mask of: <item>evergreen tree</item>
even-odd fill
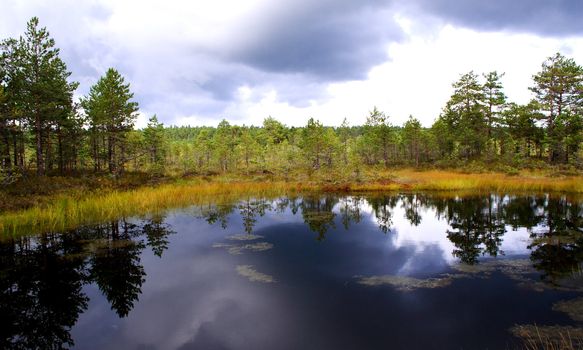
[[[326,148],[325,139],[325,130],[322,124],[317,120],[310,118],[308,121],[307,126],[304,128],[301,143],[301,147],[307,160],[309,159],[312,169],[320,169],[321,165],[321,160]]]
[[[39,28],[38,18],[34,17],[28,23],[24,36],[17,41],[9,40],[4,43],[3,48],[10,47],[11,81],[9,85],[12,90],[13,102],[15,107],[31,127],[33,134],[37,174],[44,175],[46,170],[47,160],[52,164],[50,156],[51,150],[52,133],[62,125],[70,115],[72,107],[72,96],[79,83],[67,82],[70,75],[65,64],[59,57],[59,51],[46,28]],[[61,155],[63,150],[59,149]]]
[[[486,123],[483,110],[484,104],[484,97],[483,88],[478,80],[478,76],[472,71],[461,76],[459,80],[453,84],[454,92],[447,103],[442,116],[445,120],[451,134],[456,136],[456,140],[459,146],[459,154],[467,159],[480,155],[484,147],[487,138]]]
[[[543,136],[542,131],[537,125],[537,120],[542,117],[538,111],[538,104],[534,101],[526,105],[518,105],[514,103],[509,104],[508,108],[503,114],[503,122],[507,128],[510,136],[509,144],[513,145],[514,149],[510,150],[512,154],[517,154],[524,158],[529,158],[538,153],[536,149],[540,149]]]
[[[241,159],[242,159],[245,167],[245,170],[248,174],[250,170],[250,165],[255,157],[256,157],[260,150],[260,146],[256,139],[257,139],[256,134],[252,133],[251,128],[243,126],[241,129],[241,133],[237,149]]]
[[[227,120],[223,119],[218,125],[213,137],[213,143],[216,157],[220,169],[224,174],[228,171],[233,160],[234,152],[237,145],[237,141],[238,127],[231,126]]]
[[[370,112],[365,125],[365,137],[369,143],[375,154],[379,154],[385,167],[389,167],[389,155],[390,149],[394,144],[394,134],[391,126],[389,122],[389,117],[384,113],[378,110],[376,105],[371,112]]]
[[[89,95],[84,98],[81,103],[87,115],[92,135],[94,163],[96,162],[96,170],[100,169],[100,160],[105,149],[105,156],[110,174],[117,174],[123,171],[123,167],[126,161],[125,146],[125,141],[127,133],[132,130],[137,116],[138,106],[136,102],[131,101],[134,95],[130,91],[130,84],[125,82],[124,78],[115,69],[110,68],[90,90]]]
[[[493,71],[483,75],[485,79],[483,87],[484,101],[485,105],[484,112],[485,122],[487,126],[487,141],[492,143],[493,152],[495,155],[497,151],[496,138],[499,136],[494,133],[494,131],[499,125],[502,112],[506,103],[506,97],[503,91],[503,86],[500,80],[504,75],[504,73],[500,74],[496,71]]]
[[[350,129],[349,124],[346,118],[344,118],[342,123],[338,129],[339,136],[339,140],[341,145],[341,150],[342,160],[345,166],[346,165],[348,164],[349,156],[349,151]]]
[[[574,60],[557,53],[543,62],[541,71],[533,76],[534,84],[530,89],[535,95],[536,100],[540,103],[541,108],[544,113],[542,119],[546,126],[546,141],[548,149],[548,159],[550,163],[555,162],[562,156],[563,160],[567,161],[568,155],[565,155],[564,144],[565,132],[569,132],[568,128],[557,125],[557,121],[563,121],[570,120],[568,122],[576,125],[580,124],[581,114],[581,105],[583,102],[583,90],[581,87],[583,83],[583,68],[576,64]]]
[[[164,127],[163,123],[159,122],[156,115],[152,115],[149,119],[147,126],[144,130],[144,138],[145,148],[151,168],[156,173],[162,173],[165,167],[166,145],[166,141]]]
[[[409,160],[414,160],[416,166],[419,166],[421,141],[422,135],[422,129],[420,121],[412,116],[409,117],[402,130],[403,140],[408,156]]]
[[[263,129],[266,140],[268,144],[278,144],[284,141],[287,137],[287,128],[280,122],[270,116],[263,121]]]

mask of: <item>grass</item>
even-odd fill
[[[337,192],[422,191],[461,191],[510,193],[521,192],[535,193],[555,192],[576,194],[583,193],[583,176],[550,177],[535,173],[512,176],[499,173],[479,174],[467,174],[450,171],[418,171],[405,169],[393,171],[383,170],[369,171],[360,182],[332,181],[323,181],[307,178],[300,181],[283,181],[269,177],[256,177],[252,179],[238,176],[197,177],[189,179],[175,179],[159,183],[148,183],[139,188],[138,183],[144,179],[139,177],[120,187],[107,180],[100,186],[101,179],[94,179],[94,184],[88,189],[80,189],[74,185],[67,187],[66,181],[55,190],[42,193],[22,194],[16,190],[3,192],[4,200],[39,196],[38,203],[22,210],[10,210],[0,215],[0,236],[18,236],[33,233],[63,231],[85,225],[132,216],[211,201],[215,202],[232,201],[244,195],[266,197],[312,191]],[[41,181],[55,184],[50,178]]]
[[[548,192],[583,193],[583,176],[574,176],[552,177],[536,173],[525,173],[517,176],[498,173],[467,174],[449,171],[425,171],[421,172],[409,170],[394,171],[394,175],[400,183],[408,184],[411,190],[452,191],[461,191],[466,190],[490,192]]]
[[[0,216],[0,231],[5,236],[19,236],[29,233],[63,231],[85,225],[153,212],[159,212],[166,209],[200,203],[205,201],[222,202],[233,200],[243,195],[250,194],[269,197],[294,192],[298,189],[297,185],[280,182],[264,183],[236,183],[226,182],[206,183],[198,181],[181,183],[166,184],[155,187],[148,187],[126,191],[112,191],[104,195],[90,195],[80,199],[74,199],[66,196],[54,198],[51,204],[43,206],[36,206],[28,209],[6,213]]]
[[[509,330],[514,336],[522,340],[523,344],[522,348],[526,350],[536,350],[540,349],[549,350],[579,350],[583,349],[583,329],[567,326],[549,326],[527,325],[516,325]]]

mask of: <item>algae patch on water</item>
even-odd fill
[[[405,276],[390,275],[356,276],[358,284],[369,286],[378,286],[389,285],[400,291],[411,291],[419,289],[437,288],[446,287],[450,285],[454,279],[473,278],[486,278],[496,271],[517,282],[520,286],[538,291],[542,291],[548,289],[556,289],[574,291],[581,290],[575,286],[570,288],[564,285],[549,284],[538,280],[537,271],[533,267],[531,262],[527,259],[492,259],[481,263],[472,265],[466,264],[455,264],[450,267],[456,273],[447,273],[428,278],[417,278]]]
[[[269,250],[273,248],[273,244],[266,242],[256,242],[258,243],[240,244],[218,243],[213,244],[213,248],[225,248],[229,254],[236,255],[242,254],[247,251],[253,252],[257,252]]]
[[[273,276],[268,275],[260,272],[254,269],[252,265],[238,265],[236,268],[238,274],[242,276],[247,278],[250,282],[271,283],[275,283],[276,281]]]
[[[579,297],[581,298],[577,298],[569,300],[561,301],[554,304],[552,309],[556,311],[562,312],[568,314],[573,320],[578,321],[583,321],[583,297]]]
[[[234,234],[236,235],[232,235],[225,237],[229,240],[236,241],[250,241],[259,239],[264,238],[264,237],[260,235],[250,234]]]
[[[366,277],[362,276],[356,276],[357,279],[357,283],[367,286],[376,286],[389,285],[395,287],[396,290],[403,291],[412,291],[418,289],[439,288],[449,286],[453,280],[458,276],[452,275],[447,275],[443,277],[422,279],[403,276],[384,275],[380,276],[370,276]]]

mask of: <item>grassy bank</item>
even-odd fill
[[[282,181],[272,177],[257,177],[252,179],[243,177],[196,177],[188,179],[177,179],[137,186],[127,184],[123,187],[105,186],[97,191],[93,189],[80,189],[72,185],[68,189],[52,194],[48,192],[38,204],[23,210],[12,210],[0,214],[0,233],[4,236],[15,236],[37,232],[62,231],[84,225],[178,207],[211,201],[232,201],[243,195],[263,196],[267,197],[313,191],[341,192],[404,191],[461,191],[512,193],[538,193],[551,192],[576,194],[583,193],[583,176],[554,177],[542,174],[524,174],[513,176],[498,173],[478,174],[465,174],[456,172],[399,170],[397,171],[377,171],[371,174],[366,174],[366,180],[359,182],[341,182],[315,178],[306,178],[299,181]]]
[[[492,192],[552,192],[575,193],[583,193],[583,176],[564,176],[548,173],[525,173],[518,175],[509,175],[498,173],[468,174],[455,172],[439,171],[414,172],[406,170],[394,172],[398,182],[404,184],[408,184],[412,190],[453,191],[468,190]]]
[[[221,202],[233,200],[240,196],[250,194],[269,197],[297,191],[296,185],[282,182],[266,182],[262,183],[242,182],[235,183],[229,182],[204,182],[197,180],[193,181],[159,185],[155,187],[147,187],[126,191],[119,191],[115,190],[103,195],[93,194],[89,195],[84,198],[76,199],[66,196],[55,197],[50,204],[13,212],[8,212],[0,215],[0,231],[5,236],[17,236],[28,233],[37,232],[56,232],[74,228],[82,225],[95,223],[152,212],[156,212],[171,208],[211,201]]]

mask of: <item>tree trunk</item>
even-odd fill
[[[112,135],[108,135],[108,162],[109,172],[113,174],[116,170],[115,161],[114,138]]]
[[[41,125],[42,127],[40,115],[38,115],[38,111],[36,112],[35,121],[36,147],[36,157],[37,175],[40,176],[44,175],[45,171],[45,167],[42,149],[42,136]],[[38,110],[38,105],[37,108]]]
[[[64,172],[64,166],[62,138],[62,133],[60,125],[58,125],[57,128],[58,151],[58,163],[59,171],[62,175]]]
[[[3,150],[2,159],[2,167],[5,168],[11,168],[10,147],[9,132],[6,124],[2,124],[2,136],[5,149]],[[16,153],[16,148],[15,151]]]

